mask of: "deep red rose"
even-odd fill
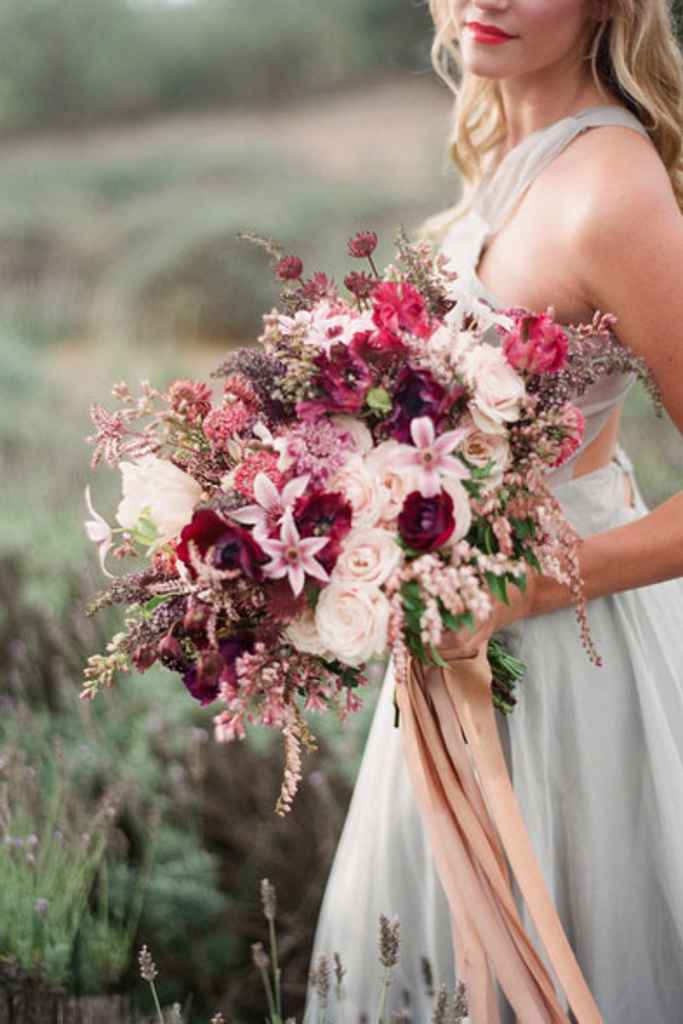
[[[343,344],[336,344],[331,348],[329,356],[322,352],[313,360],[319,371],[314,381],[321,395],[316,399],[297,403],[297,414],[304,418],[317,417],[329,412],[355,414],[362,408],[367,394],[374,382],[369,366],[347,346]]]
[[[434,551],[444,545],[455,529],[455,519],[453,513],[453,501],[450,495],[444,491],[433,497],[426,498],[418,491],[413,491],[406,498],[398,518],[398,529],[403,540],[413,549],[423,553]]]
[[[391,417],[387,421],[387,427],[392,437],[400,442],[411,443],[410,426],[413,417],[429,416],[437,427],[449,399],[444,388],[433,376],[429,370],[416,370],[406,366],[399,374],[393,396],[393,409]]]
[[[377,364],[386,363],[395,358],[403,358],[407,352],[407,348],[399,336],[386,329],[379,329],[375,331],[365,331],[356,333],[350,344],[351,351],[368,364]]]
[[[403,330],[420,337],[427,338],[432,334],[432,328],[423,297],[415,287],[407,282],[380,282],[372,292],[373,308],[373,321],[378,327],[396,334]]]
[[[262,579],[262,566],[269,560],[248,530],[221,517],[211,510],[198,510],[194,515],[191,523],[183,528],[177,548],[177,557],[187,565],[192,577],[197,576],[190,559],[190,541],[194,544],[201,558],[205,559],[208,552],[212,548],[212,565],[216,568],[225,570],[238,569],[251,579],[258,580]]]
[[[333,570],[341,549],[341,542],[351,529],[352,515],[352,507],[340,492],[321,492],[308,496],[301,496],[294,505],[294,519],[301,537],[328,536],[328,544],[315,556],[329,574]]]

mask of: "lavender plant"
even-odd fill
[[[260,941],[252,944],[252,961],[261,976],[268,1008],[267,1024],[298,1024],[294,1016],[283,1017],[281,990],[282,971],[279,965],[278,945],[275,924],[277,900],[275,886],[267,879],[261,879],[261,901],[269,932],[269,951]],[[402,1007],[387,1017],[391,987],[400,957],[400,923],[397,916],[391,918],[379,915],[378,954],[383,971],[376,1012],[372,1024],[418,1024],[410,1015],[410,993],[404,990]],[[315,1022],[310,1019],[310,1003],[301,1024],[328,1024],[334,1019],[337,1024],[343,1024],[348,1019],[344,1013],[346,996],[343,981],[347,971],[338,952],[320,955],[310,971],[309,982],[316,992],[319,1005]],[[460,981],[452,992],[443,984],[435,991],[431,963],[423,956],[420,967],[426,993],[434,1005],[430,1024],[465,1024],[468,1010],[465,984]],[[159,972],[147,946],[142,946],[138,958],[141,978],[148,983],[153,997],[158,1024],[182,1024],[183,1017],[178,1003],[163,1013],[155,982]],[[212,1017],[210,1024],[226,1024],[220,1011]],[[356,1024],[371,1024],[368,1014],[363,1011]],[[334,991],[336,1017],[330,1017],[331,996]]]
[[[55,754],[47,756],[39,767],[29,761],[21,750],[7,747],[0,763],[0,941],[4,956],[29,973],[55,984],[68,983],[76,953],[89,964],[85,974],[101,981],[117,977],[125,966],[134,934],[135,922],[114,922],[109,913],[105,869],[107,849],[121,794],[113,790],[104,793],[95,809],[85,807],[69,788],[58,746]]]

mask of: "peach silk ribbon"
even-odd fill
[[[473,1024],[501,1024],[495,983],[497,979],[521,1024],[570,1024],[549,974],[521,923],[510,885],[508,870],[509,864],[552,966],[578,1024],[601,1024],[602,1018],[569,944],[539,868],[507,770],[499,738],[491,696],[491,675],[485,647],[476,658],[452,663],[444,670],[428,670],[413,658],[410,663],[407,681],[396,683],[402,741],[414,791],[451,912],[456,974],[467,986],[470,1018]]]

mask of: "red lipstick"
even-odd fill
[[[466,23],[466,27],[475,41],[481,43],[492,45],[497,45],[509,41],[515,37],[494,26],[471,21]]]

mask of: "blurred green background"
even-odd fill
[[[380,260],[391,259],[396,226],[415,227],[423,217],[455,201],[459,183],[444,154],[451,98],[429,68],[430,21],[424,3],[403,0],[199,0],[176,4],[147,0],[4,0],[0,8],[0,373],[0,559],[2,686],[0,789],[1,876],[12,880],[0,902],[0,983],[24,970],[80,994],[127,991],[144,1004],[135,969],[135,948],[147,942],[160,966],[162,1001],[192,999],[186,1014],[200,1021],[219,1008],[236,1024],[263,1020],[264,1006],[249,944],[265,938],[257,881],[266,875],[278,887],[288,1013],[300,1013],[315,918],[374,703],[344,729],[310,718],[320,741],[289,820],[273,816],[281,769],[280,748],[260,733],[232,747],[216,747],[211,736],[211,712],[198,709],[168,672],[127,679],[91,707],[78,702],[82,665],[120,622],[114,613],[86,620],[83,605],[103,581],[83,528],[85,483],[91,481],[96,507],[110,518],[118,496],[115,474],[88,470],[89,403],[106,403],[114,380],[168,382],[178,375],[206,375],[231,346],[252,340],[277,296],[261,251],[235,239],[241,229],[270,234],[304,258],[307,269],[344,273],[346,239],[363,226],[380,232]],[[656,503],[679,488],[683,462],[679,437],[667,420],[656,421],[639,391],[630,398],[623,435],[648,501]],[[65,897],[65,876],[75,881]]]

